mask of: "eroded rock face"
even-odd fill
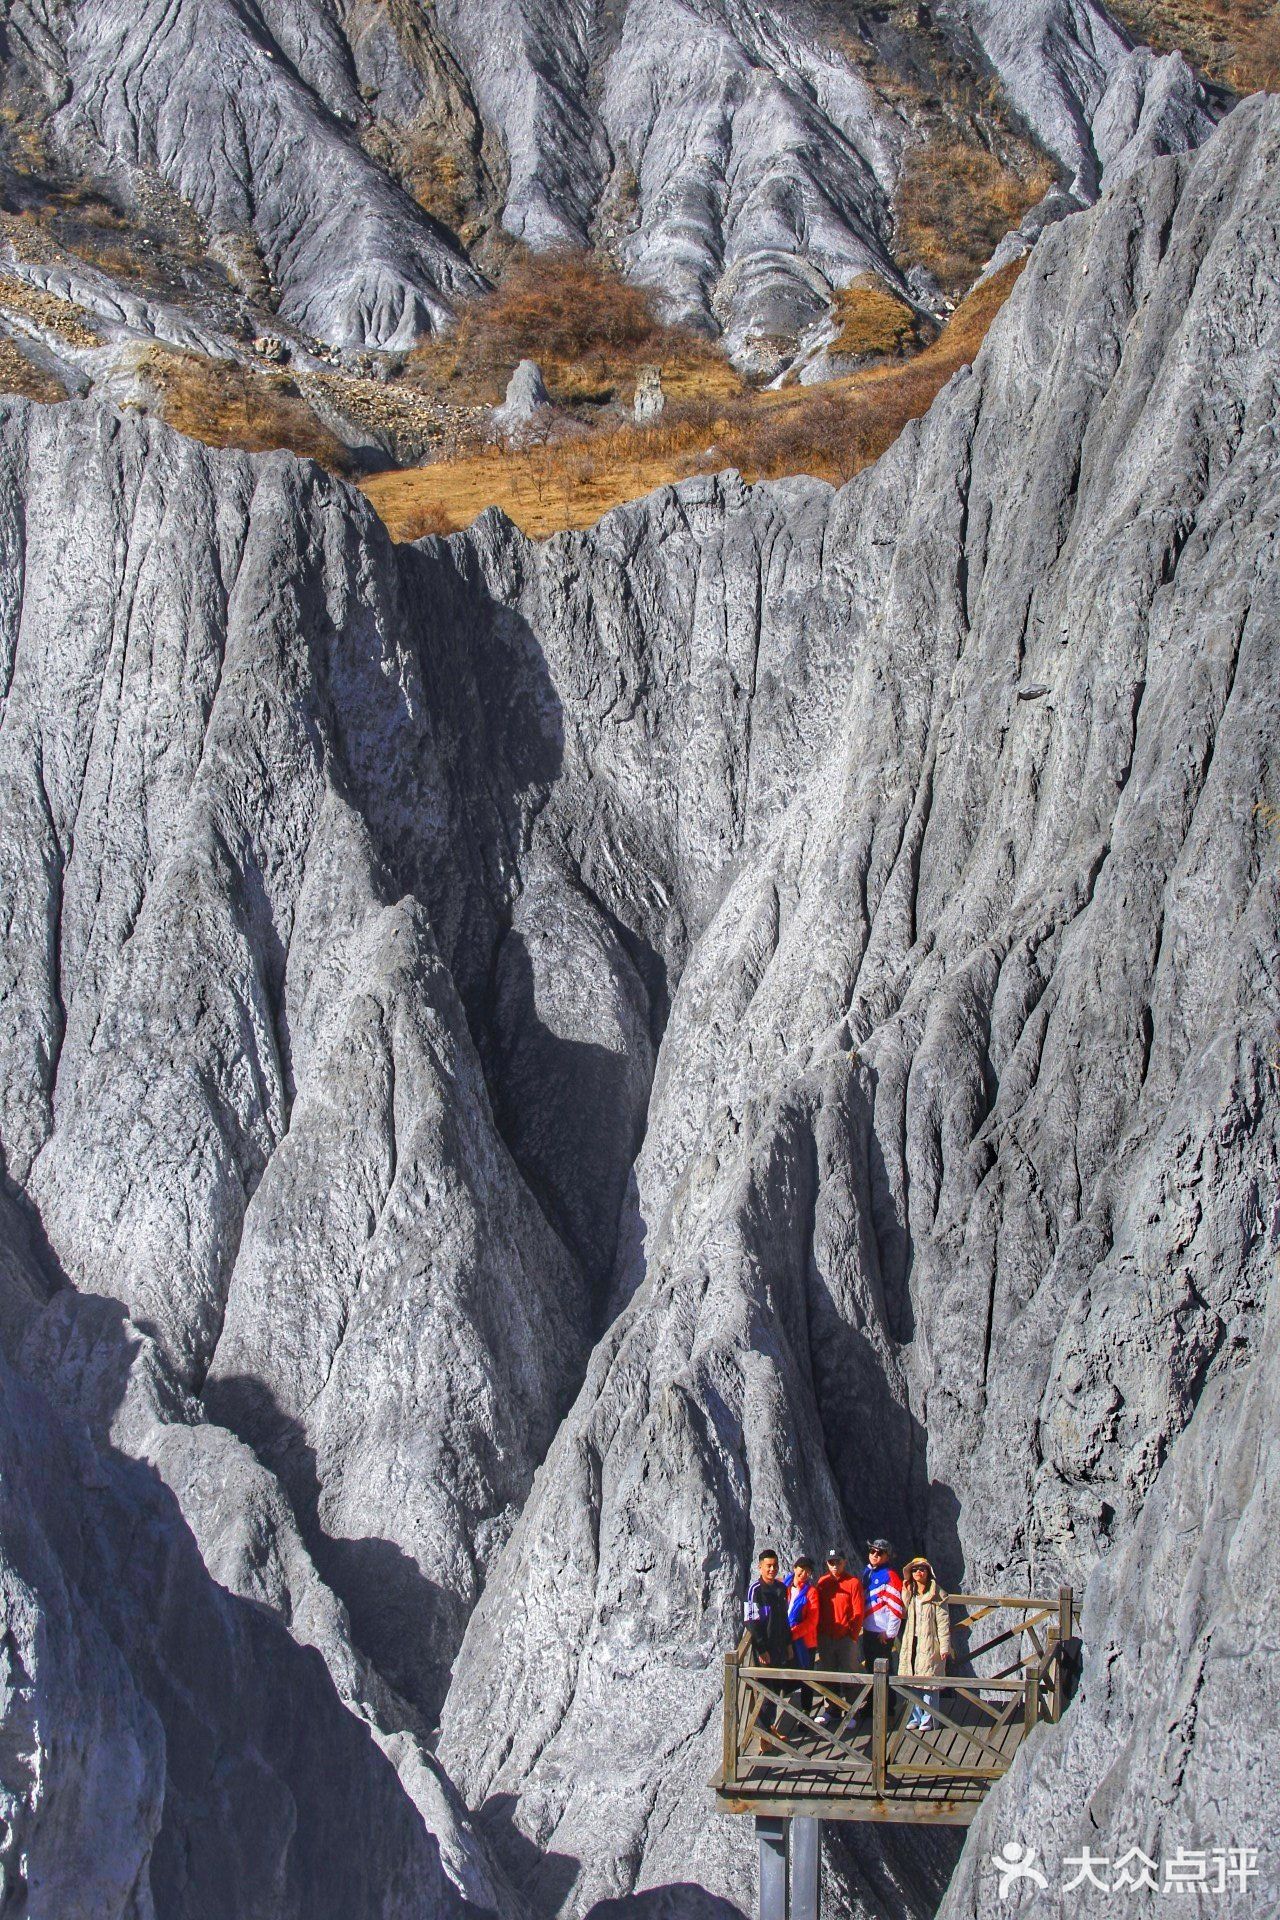
[[[964,1862],[940,1911],[940,1920],[1005,1913],[989,1857],[1012,1837],[1034,1845],[1051,1894],[1040,1896],[1043,1911],[1103,1914],[1121,1897],[1088,1884],[1063,1897],[1061,1887],[1078,1875],[1086,1846],[1099,1863],[1094,1876],[1110,1888],[1124,1854],[1138,1847],[1159,1870],[1179,1853],[1204,1856],[1205,1898],[1224,1898],[1263,1911],[1280,1864],[1273,1825],[1266,1815],[1280,1788],[1269,1710],[1275,1695],[1266,1623],[1274,1594],[1280,1369],[1273,1300],[1270,1325],[1250,1365],[1211,1384],[1158,1476],[1130,1539],[1104,1562],[1091,1583],[1083,1626],[1087,1657],[1080,1693],[1060,1731],[1038,1735],[990,1797],[972,1831]],[[1150,1912],[1161,1910],[1149,1893],[1135,1895]],[[1163,1892],[1165,1904],[1193,1895]],[[1138,1879],[1144,1869],[1133,1860],[1126,1871]]]
[[[1136,47],[1103,7],[1083,0],[952,0],[942,8],[957,30],[970,32],[997,73],[1012,104],[1070,174],[1073,193],[1090,202],[1104,184],[1159,154],[1184,150],[1208,136],[1217,111],[1181,55],[1157,57],[1148,48]]]
[[[116,177],[124,189],[144,192],[155,177],[196,211],[212,235],[252,238],[279,293],[281,313],[296,326],[338,346],[405,346],[448,321],[457,297],[484,284],[446,234],[360,150],[353,131],[363,112],[354,59],[329,7],[312,3],[240,7],[227,0],[186,0],[179,6],[95,0],[91,6],[64,6],[57,0],[17,0],[8,30],[57,103],[51,135],[68,158]]]
[[[978,362],[874,470],[831,504],[825,567],[853,588],[843,630],[847,693],[828,746],[693,946],[665,1031],[619,1270],[620,1310],[467,1632],[446,1709],[442,1754],[474,1804],[489,1798],[554,1862],[579,1862],[579,1901],[688,1876],[740,1898],[745,1868],[695,1792],[715,1764],[715,1657],[731,1639],[751,1540],[887,1531],[970,1584],[1084,1581],[1109,1543],[1127,1538],[1165,1456],[1209,1382],[1229,1379],[1257,1344],[1269,1278],[1278,1153],[1269,976],[1278,909],[1269,746],[1276,720],[1272,546],[1278,502],[1269,430],[1280,367],[1280,310],[1271,296],[1280,118],[1256,102],[1193,162],[1163,162],[1045,239]],[[566,1597],[555,1630],[518,1607],[518,1595],[551,1588]]]
[[[616,237],[631,276],[654,289],[673,317],[720,328],[739,363],[771,370],[780,350],[826,312],[832,292],[869,270],[902,287],[894,246],[893,194],[912,131],[907,115],[875,90],[838,36],[820,29],[811,9],[792,0],[630,0],[622,7],[507,0],[500,9],[471,0],[450,0],[439,12],[487,120],[499,128],[511,162],[503,223],[531,245],[584,244],[599,228]],[[987,4],[938,10],[957,47],[972,48],[995,70],[1015,108],[1066,170],[1080,203],[1094,199],[1104,176],[1154,154],[1194,145],[1210,131],[1216,113],[1186,63],[1135,49],[1100,7],[1071,0]]]
[[[527,359],[521,361],[511,374],[503,403],[492,411],[492,425],[495,432],[504,439],[515,442],[532,437],[540,426],[549,423],[552,410],[551,398],[536,362]]]
[[[0,432],[0,1340],[41,1394],[73,1521],[98,1461],[198,1623],[209,1743],[240,1757],[275,1698],[240,1700],[290,1625],[311,1681],[264,1763],[312,1822],[328,1819],[331,1789],[287,1743],[341,1725],[373,1849],[354,1866],[412,1899],[548,1913],[646,1894],[638,1913],[748,1907],[747,1834],[708,1815],[720,1670],[751,1549],[764,1532],[795,1548],[881,1531],[932,1554],[949,1583],[1087,1581],[1091,1641],[1126,1648],[1164,1634],[1177,1567],[1160,1561],[1126,1613],[1143,1528],[1197,1495],[1208,1409],[1253,1394],[1278,1190],[1271,971],[1277,926],[1275,573],[1279,110],[1252,102],[1197,155],[1159,161],[1044,237],[976,365],[849,488],[694,480],[535,548],[493,512],[456,540],[393,550],[359,497],[289,458],[218,455],[97,409],[7,407]],[[86,1715],[131,1782],[120,1806],[88,1796],[112,1850],[111,1912],[165,1912],[171,1752],[149,1662],[167,1619],[145,1554],[105,1613],[117,1522],[104,1517],[90,1604],[122,1666],[92,1634]],[[953,1861],[898,1838],[855,1841],[832,1866],[838,1912],[930,1912]],[[364,1912],[364,1880],[306,1881],[268,1811],[228,1900],[275,1874],[299,1912]],[[1073,1778],[1100,1778],[1135,1706],[1121,1679],[1090,1669]],[[78,1631],[53,1589],[70,1546],[34,1547],[14,1520],[0,1544],[52,1635]],[[1195,1670],[1199,1720],[1227,1727],[1234,1697],[1210,1658]],[[24,1458],[15,1496],[53,1539]],[[439,1772],[422,1739],[443,1707]]]
[[[172,1496],[147,1466],[97,1449],[77,1423],[65,1421],[0,1358],[0,1427],[5,1465],[0,1490],[0,1582],[6,1626],[2,1682],[4,1831],[0,1854],[6,1902],[16,1914],[152,1920],[153,1916],[349,1915],[458,1916],[469,1910],[443,1875],[439,1850],[365,1726],[341,1705],[319,1658],[294,1644],[279,1620],[213,1585]],[[338,1778],[350,1825],[337,1818],[331,1783]]]
[[[4,52],[49,110],[48,140],[64,169],[106,179],[122,203],[144,208],[159,195],[197,216],[210,254],[258,282],[290,326],[332,346],[401,348],[443,325],[485,281],[465,255],[494,221],[532,247],[605,245],[673,317],[722,336],[740,366],[777,372],[840,289],[870,270],[905,294],[893,201],[906,151],[920,135],[900,101],[862,69],[873,53],[865,22],[838,33],[803,0],[443,0],[435,9],[360,0],[183,0],[183,4],[12,0]],[[1196,145],[1220,111],[1183,60],[1134,48],[1094,0],[959,0],[937,10],[941,35],[922,57],[996,73],[1014,110],[1062,166],[1077,204],[1093,200],[1102,182],[1155,154]],[[97,303],[130,312],[130,324],[163,340],[200,326],[201,315],[177,317],[118,286]]]

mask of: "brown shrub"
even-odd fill
[[[447,384],[467,398],[491,404],[500,399],[511,371],[522,358],[536,360],[554,397],[563,404],[601,404],[626,388],[639,365],[654,361],[663,367],[664,385],[682,369],[687,380],[716,377],[739,392],[742,385],[713,346],[687,328],[667,326],[657,317],[647,291],[627,284],[613,268],[593,254],[560,250],[536,255],[520,250],[491,294],[466,305],[452,334],[445,340],[426,343],[411,356],[415,373],[433,384]]]
[[[443,501],[424,501],[407,513],[397,530],[397,537],[403,540],[410,541],[430,536],[445,536],[457,530],[455,518]]]
[[[456,231],[464,222],[476,196],[475,170],[453,144],[448,143],[435,123],[425,118],[398,129],[376,121],[363,133],[363,144],[378,163],[397,175],[416,202],[443,225]]]
[[[557,251],[523,257],[492,295],[467,310],[460,327],[461,341],[478,345],[487,357],[514,363],[523,357],[543,355],[560,360],[582,359],[593,353],[610,354],[645,352],[658,343],[663,331],[651,308],[648,295],[591,255]]]
[[[1132,35],[1161,52],[1180,51],[1213,81],[1224,82],[1240,94],[1280,90],[1280,24],[1272,0],[1117,0],[1112,10]]]
[[[910,151],[898,196],[902,242],[908,255],[929,269],[946,292],[956,294],[969,286],[1000,240],[1052,186],[1056,175],[1047,161],[1028,157],[1024,172],[1005,164],[984,148],[952,137],[929,140]]]
[[[1238,93],[1247,94],[1258,91],[1280,92],[1280,16],[1273,12],[1247,26],[1233,47],[1226,70],[1227,81]]]

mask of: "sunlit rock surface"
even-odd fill
[[[90,1676],[81,1703],[52,1688],[34,1721],[10,1684],[5,1873],[59,1855],[73,1801],[104,1836],[103,1914],[246,1914],[268,1884],[281,1912],[360,1913],[375,1875],[411,1910],[577,1911],[652,1889],[638,1915],[750,1908],[750,1834],[710,1814],[720,1673],[752,1544],[765,1532],[792,1548],[885,1530],[957,1581],[1088,1585],[1086,1695],[1015,1775],[1068,1764],[1085,1791],[1121,1760],[1137,1698],[1101,1650],[1206,1636],[1169,1566],[1140,1542],[1209,1477],[1208,1408],[1251,1432],[1276,1221],[1276,456],[1279,110],[1254,101],[1195,154],[1156,161],[1044,236],[976,365],[849,488],[698,479],[535,548],[493,512],[455,541],[394,550],[360,498],[290,458],[219,455],[100,408],[5,406],[0,437],[0,1336],[14,1372],[0,1561],[22,1588],[24,1663],[43,1632]],[[156,1639],[231,1771],[260,1750],[250,1856],[174,1886],[170,1840],[196,1819],[154,1671]],[[843,1842],[830,1879],[835,1912],[931,1912],[954,1853],[875,1835]],[[57,1728],[120,1756],[118,1794],[76,1772],[37,1807],[31,1757]],[[1235,1671],[1194,1654],[1195,1766],[1225,1765]],[[1247,1544],[1273,1496],[1265,1447],[1213,1535]],[[340,1872],[284,1833],[301,1835],[358,1819],[363,1851]],[[259,1674],[293,1671],[286,1716]],[[70,1559],[82,1511],[96,1558]],[[1173,1655],[1141,1684],[1172,1687]]]

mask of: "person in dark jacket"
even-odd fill
[[[756,1577],[750,1584],[744,1607],[744,1623],[751,1640],[751,1661],[758,1666],[785,1667],[791,1665],[792,1645],[788,1613],[789,1596],[787,1586],[779,1580],[779,1558],[775,1549],[767,1547],[759,1554]],[[759,1723],[762,1733],[774,1727],[777,1709],[768,1700],[760,1712]]]
[[[791,1633],[788,1617],[788,1588],[778,1579],[779,1561],[777,1551],[769,1546],[759,1554],[757,1576],[750,1584],[744,1607],[744,1622],[751,1639],[752,1661],[759,1665],[786,1666],[791,1664]]]

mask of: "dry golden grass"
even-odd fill
[[[909,257],[927,267],[946,291],[954,296],[970,285],[1001,239],[1048,192],[1056,177],[1051,165],[1028,148],[1016,170],[983,147],[951,137],[937,137],[914,148],[907,157],[899,197],[902,243]]]
[[[1280,90],[1280,17],[1272,0],[1118,0],[1113,10],[1134,37],[1164,52],[1180,50],[1211,79],[1227,84],[1240,94]]]
[[[0,275],[0,307],[31,322],[72,348],[90,348],[98,345],[100,337],[86,317],[82,308],[67,300],[31,286],[22,280],[10,275]]]
[[[1227,82],[1240,94],[1249,94],[1257,91],[1280,92],[1280,16],[1270,10],[1266,15],[1247,25],[1232,44],[1231,56],[1226,69]]]
[[[234,447],[254,452],[283,448],[312,459],[336,473],[351,472],[348,450],[323,426],[287,374],[266,370],[260,371],[163,348],[149,348],[139,357],[136,371],[156,389],[165,421],[180,432],[215,447]]]
[[[839,330],[830,347],[831,354],[863,358],[878,356],[902,357],[924,346],[923,323],[913,309],[889,289],[877,275],[866,272],[835,296],[834,314]]]
[[[21,397],[48,404],[56,403],[67,397],[64,387],[52,374],[36,366],[26,358],[12,341],[0,337],[0,394]]]
[[[737,467],[749,481],[803,471],[839,483],[881,455],[909,420],[924,413],[952,373],[972,359],[1024,264],[1016,261],[969,295],[933,344],[910,361],[879,366],[820,386],[747,394],[726,401],[708,396],[671,404],[660,422],[646,428],[628,427],[513,453],[491,449],[416,469],[384,473],[362,482],[363,489],[394,536],[403,540],[460,530],[488,505],[499,505],[526,533],[538,537],[591,524],[610,508],[697,471]]]

